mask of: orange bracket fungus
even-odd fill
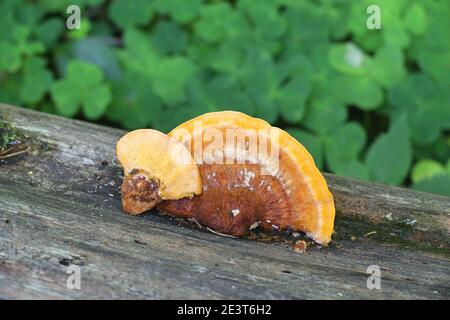
[[[315,165],[313,158],[300,143],[283,130],[270,126],[267,122],[238,112],[225,111],[205,114],[181,124],[167,135],[151,129],[137,130],[127,134],[117,143],[117,156],[124,169],[125,177],[122,188],[122,199],[125,212],[136,215],[155,207],[160,211],[178,217],[190,218],[220,234],[241,237],[249,230],[259,226],[266,230],[285,230],[290,229],[304,232],[319,244],[329,244],[333,230],[335,213],[333,198],[322,175]]]

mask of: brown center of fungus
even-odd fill
[[[194,197],[177,200],[168,200],[158,204],[158,210],[177,216],[193,218],[202,224],[220,233],[236,236],[242,236],[253,226],[259,225],[265,229],[275,229],[280,230],[288,228],[291,220],[291,210],[287,196],[277,179],[269,175],[261,175],[260,166],[253,164],[214,164],[208,165],[204,164],[199,166],[203,190],[202,194]]]
[[[122,187],[122,199],[124,211],[130,214],[135,215],[139,214],[152,208],[162,201],[158,194],[159,181],[155,178],[148,178],[149,174],[142,170],[133,169],[130,173],[126,175]]]

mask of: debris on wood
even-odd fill
[[[367,237],[377,233],[376,231],[372,231],[367,233],[363,236],[366,237]]]
[[[307,248],[307,244],[306,241],[302,240],[298,240],[300,241],[296,241],[293,248],[295,252],[301,253],[305,253]]]
[[[238,238],[235,236],[231,235],[218,232],[208,227],[206,227],[207,230],[217,235],[230,238]]]

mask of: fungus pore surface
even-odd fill
[[[234,236],[243,236],[252,226],[259,225],[265,229],[287,230],[291,223],[291,209],[287,195],[276,178],[269,175],[262,175],[259,165],[253,164],[232,164],[228,165],[212,164],[199,165],[202,182],[202,194],[191,198],[164,201],[158,205],[158,210],[177,216],[192,218],[217,232]]]

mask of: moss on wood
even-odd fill
[[[22,138],[19,132],[8,123],[4,120],[4,117],[0,115],[0,153],[4,152],[8,149],[12,147],[21,143],[23,139]]]

